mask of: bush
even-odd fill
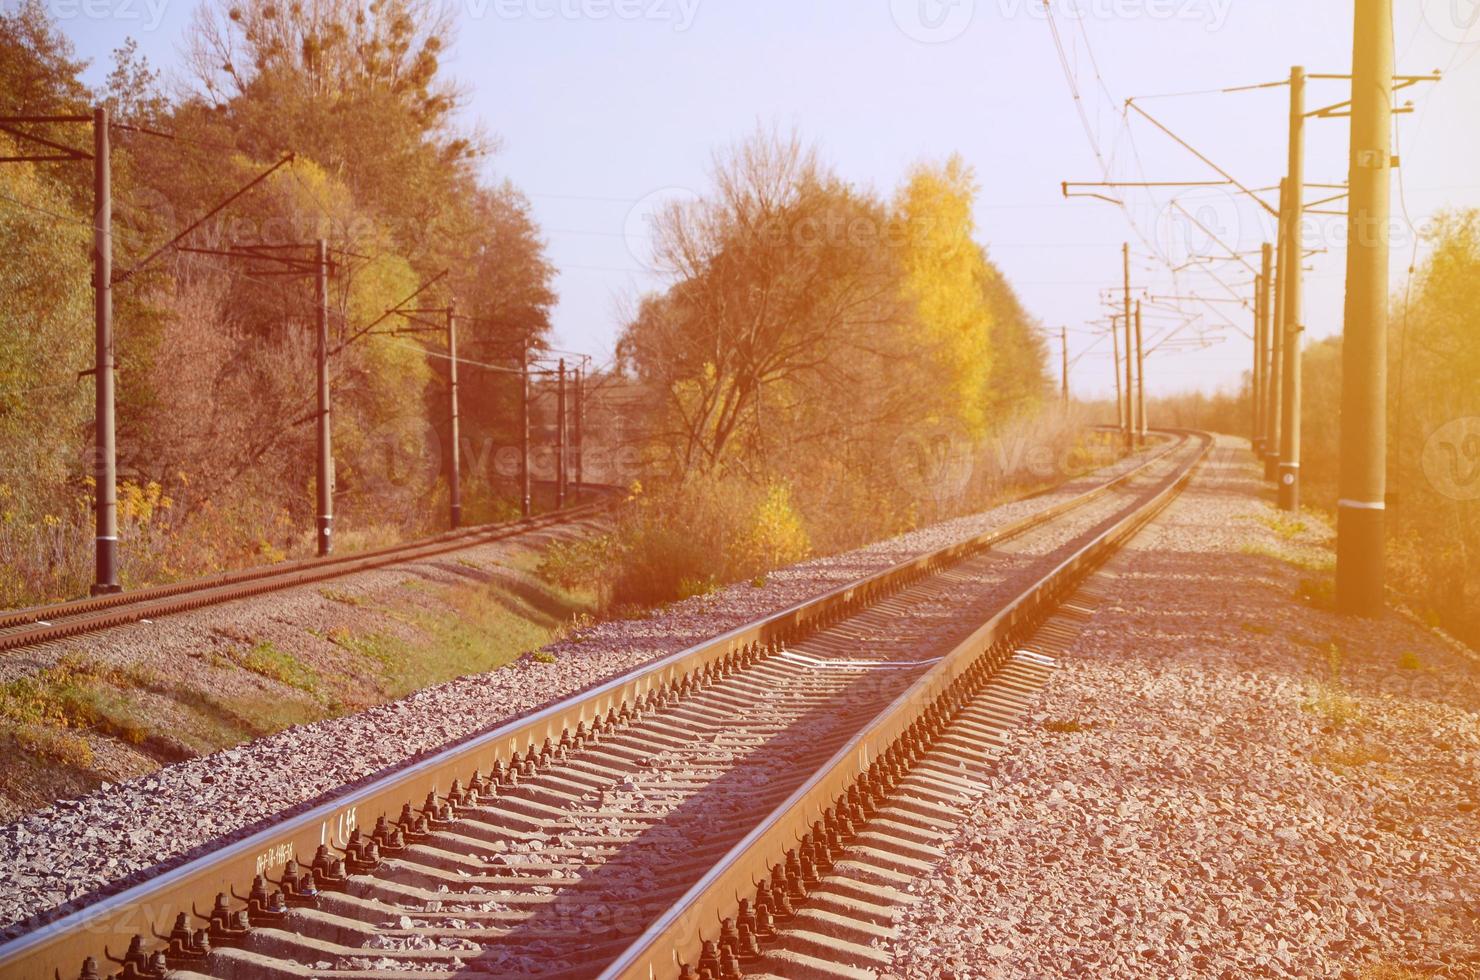
[[[727,582],[761,578],[771,569],[799,561],[810,553],[809,535],[791,502],[790,490],[781,483],[758,486],[737,478],[705,477],[650,493],[635,485],[610,535],[551,546],[538,569],[542,578],[567,588],[595,587],[606,606],[648,606],[707,593]]]
[[[587,538],[554,542],[545,549],[536,573],[544,580],[570,591],[599,582],[612,560],[615,547],[614,535],[600,535]]]

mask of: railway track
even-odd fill
[[[8,977],[154,976],[407,978],[443,974],[562,977],[621,976],[860,975],[870,969],[869,938],[883,927],[879,902],[928,850],[930,835],[964,787],[993,724],[1006,724],[1052,656],[1018,646],[1031,630],[1063,630],[1050,620],[1071,588],[1179,491],[1211,443],[1200,435],[1181,434],[1160,453],[1117,479],[1029,518],[925,555],[728,633],[442,752],[208,855],[96,900],[51,922],[33,921],[0,949],[0,973]]]
[[[329,580],[362,571],[427,558],[591,516],[607,505],[603,500],[513,521],[465,528],[413,542],[349,554],[308,559],[224,573],[219,576],[79,599],[57,604],[0,612],[0,653],[315,582]],[[602,495],[612,494],[617,488],[586,486]]]

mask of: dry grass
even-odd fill
[[[1292,541],[1310,528],[1303,520],[1277,513],[1260,516],[1260,523],[1274,531],[1278,537],[1285,541]]]
[[[1361,722],[1363,716],[1360,704],[1348,691],[1343,678],[1344,656],[1339,646],[1333,642],[1328,648],[1324,675],[1316,681],[1314,692],[1304,705],[1305,710],[1315,714],[1323,720],[1329,730],[1338,731]]]
[[[1324,551],[1317,551],[1287,547],[1259,542],[1246,542],[1240,546],[1240,552],[1247,555],[1269,558],[1311,572],[1328,572],[1335,569],[1335,556]]]
[[[246,670],[282,684],[314,695],[320,692],[322,682],[318,673],[293,655],[279,649],[271,641],[263,641],[246,650],[233,650],[230,657]]]
[[[1385,747],[1362,739],[1323,749],[1313,754],[1310,761],[1341,774],[1370,765],[1392,762],[1392,753]]]
[[[31,751],[67,765],[84,766],[91,763],[91,751],[82,735],[94,731],[139,745],[151,734],[143,713],[125,691],[130,687],[146,687],[155,682],[149,677],[109,668],[88,659],[67,655],[54,666],[32,675],[0,685],[0,732]]]
[[[511,560],[519,575],[444,585],[423,583],[415,594],[354,600],[343,625],[301,635],[300,645],[288,633],[271,641],[243,638],[201,653],[199,669],[180,676],[155,676],[141,670],[117,668],[79,657],[65,658],[55,667],[0,686],[0,776],[0,806],[37,806],[59,795],[73,795],[104,779],[116,779],[120,758],[130,774],[193,753],[203,754],[348,710],[395,698],[456,677],[495,669],[590,624],[591,596],[539,584],[532,576],[533,555]],[[107,739],[125,742],[129,751],[96,752]],[[323,653],[324,641],[352,654]],[[350,597],[325,595],[333,603]]]

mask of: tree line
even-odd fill
[[[1389,316],[1387,456],[1390,586],[1419,614],[1474,644],[1480,644],[1480,422],[1480,210],[1442,213],[1423,230],[1430,248],[1395,295]],[[1308,344],[1302,357],[1302,478],[1307,504],[1334,515],[1338,497],[1342,367],[1340,334]],[[1153,423],[1206,428],[1247,435],[1251,421],[1248,376],[1239,390],[1208,397],[1192,395],[1158,401],[1152,411]]]
[[[186,244],[210,252],[241,246],[283,247],[327,239],[335,262],[330,295],[337,508],[347,544],[424,531],[440,519],[447,488],[435,461],[448,459],[444,341],[400,317],[363,336],[357,332],[443,270],[449,272],[419,305],[458,303],[465,429],[512,443],[519,387],[510,376],[470,365],[516,365],[523,347],[542,345],[554,301],[553,274],[527,201],[515,187],[483,177],[497,141],[455,120],[465,96],[440,65],[452,31],[445,9],[426,0],[337,0],[308,7],[262,0],[223,0],[202,5],[184,43],[187,79],[172,93],[131,42],[117,51],[105,84],[94,90],[81,80],[85,68],[38,0],[27,0],[0,19],[0,114],[73,114],[104,104],[112,117],[115,270],[125,270],[290,152],[295,159],[190,236]],[[315,298],[312,279],[273,275],[273,264],[194,252],[173,252],[114,288],[124,582],[133,584],[281,557],[298,550],[312,522]],[[60,598],[86,591],[92,388],[77,376],[92,363],[90,263],[91,169],[84,161],[0,164],[0,548],[0,605]],[[468,473],[469,519],[496,518],[507,508],[490,473]],[[84,149],[91,143],[88,126],[28,127],[31,132]],[[19,150],[22,140],[0,132],[0,151]]]
[[[1016,455],[1028,436],[1010,430],[1053,404],[1042,333],[975,236],[976,178],[959,158],[919,164],[888,197],[845,181],[799,135],[763,127],[714,155],[709,189],[694,200],[675,202],[653,217],[651,231],[654,264],[667,276],[666,286],[642,298],[619,338],[619,368],[637,384],[645,469],[656,483],[630,501],[613,536],[558,554],[547,570],[564,582],[607,586],[616,604],[661,601],[756,575],[815,551],[835,551],[982,505],[1025,469]],[[1067,447],[1073,427],[1062,420],[1032,434],[1035,442]]]
[[[38,0],[0,16],[0,114],[76,113],[106,104],[114,121],[115,268],[125,271],[281,160],[293,157],[167,254],[115,286],[122,575],[126,587],[310,552],[314,500],[315,302],[313,283],[224,251],[328,241],[335,265],[330,287],[337,542],[348,549],[441,528],[447,507],[446,349],[424,321],[383,315],[411,295],[415,306],[458,305],[463,429],[501,446],[517,443],[519,383],[508,371],[525,347],[546,345],[554,275],[527,201],[515,187],[485,178],[497,139],[457,120],[466,95],[441,67],[452,33],[446,9],[430,0],[328,0],[311,8],[262,0],[207,0],[184,40],[186,79],[170,90],[130,43],[115,53],[111,72],[97,89]],[[634,598],[659,599],[810,553],[852,545],[990,500],[1020,470],[1027,425],[1052,398],[1041,332],[976,237],[976,177],[959,158],[917,165],[889,195],[842,180],[800,136],[761,128],[715,155],[708,193],[657,215],[651,237],[666,286],[638,299],[621,332],[616,366],[595,376],[592,416],[614,415],[642,481],[615,534],[580,560],[633,583]],[[91,365],[91,172],[84,163],[0,164],[0,606],[59,599],[86,591],[90,550],[92,391],[79,373]],[[466,522],[508,516],[514,488],[493,452],[472,453],[462,450]],[[1061,418],[1030,437],[1068,449],[1073,426]],[[86,127],[42,133],[85,147]],[[695,523],[717,530],[697,549]],[[21,143],[0,131],[0,151]]]

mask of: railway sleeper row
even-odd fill
[[[120,962],[122,978],[199,975],[212,951],[211,974],[226,976],[317,976],[329,951],[339,960],[381,952],[424,962],[411,976],[425,976],[429,965],[457,961],[456,952],[367,950],[361,944],[386,934],[385,921],[439,914],[438,905],[460,896],[469,905],[493,901],[488,886],[520,887],[525,894],[496,896],[507,911],[481,917],[508,930],[557,900],[533,890],[553,887],[544,876],[518,881],[505,874],[474,877],[463,867],[470,847],[546,840],[554,821],[567,820],[572,830],[613,820],[628,831],[643,831],[661,823],[662,815],[596,810],[572,818],[568,807],[593,789],[603,791],[625,779],[639,764],[710,734],[719,736],[708,744],[725,751],[761,747],[778,726],[753,717],[738,721],[730,712],[755,710],[755,697],[788,687],[798,708],[838,704],[838,689],[859,676],[860,670],[819,673],[771,660],[787,643],[786,639],[736,653],[647,696],[639,706],[623,705],[599,719],[494,766],[487,775],[474,772],[466,786],[454,783],[444,798],[429,797],[418,810],[406,803],[397,819],[381,816],[370,834],[354,831],[342,854],[323,844],[310,863],[289,862],[279,880],[259,876],[239,910],[220,894],[204,928],[192,931],[182,915],[169,938],[169,947],[146,955],[138,937]],[[692,878],[723,854],[728,844],[716,843],[688,851],[689,860],[671,868]],[[624,843],[609,832],[562,836],[595,857]],[[835,744],[790,757],[800,773],[826,759]],[[652,914],[682,893],[682,884],[646,893]],[[263,949],[317,954],[305,968],[262,954]],[[788,791],[780,785],[768,793],[746,797],[748,806],[770,808]],[[292,916],[295,931],[338,946],[314,949],[280,928]],[[497,942],[499,932],[453,929],[454,938]],[[583,935],[581,928],[553,926],[546,930],[549,942]],[[526,872],[563,870],[549,862],[526,864]],[[623,931],[598,953],[616,953],[624,943]],[[78,975],[86,980],[102,976],[93,961]],[[813,629],[826,629],[838,616],[814,618]],[[475,911],[456,910],[456,918],[479,918]],[[480,889],[456,897],[452,886]],[[629,917],[628,928],[640,927],[641,914]],[[368,975],[392,977],[397,971],[373,970]],[[768,685],[758,685],[765,673],[777,674]],[[650,787],[686,786],[643,780]],[[728,767],[714,766],[710,776],[724,775]],[[350,969],[339,976],[367,975]]]
[[[966,798],[985,787],[979,780],[1006,745],[1002,735],[1016,726],[1101,597],[1085,588],[1019,642],[1009,642],[987,653],[962,678],[963,683],[922,719],[923,725],[881,760],[880,770],[848,792],[758,889],[754,899],[742,901],[737,917],[722,923],[718,939],[707,941],[696,965],[683,965],[680,977],[702,980],[869,980],[888,970],[893,960],[883,946],[896,935],[896,911],[919,900],[909,889],[945,855],[940,846],[963,816]]]

